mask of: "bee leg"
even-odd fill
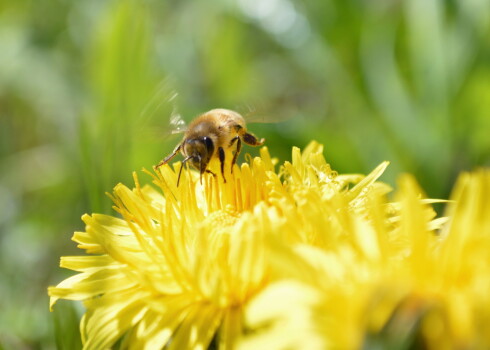
[[[220,162],[221,167],[221,171],[223,178],[223,179],[226,184],[226,179],[224,174],[225,156],[225,152],[223,148],[221,147],[219,147],[218,150],[218,154]]]
[[[230,140],[229,144],[228,148],[229,146],[229,148],[233,146],[233,144],[239,140],[239,136],[236,136]]]
[[[181,142],[173,151],[173,152],[161,161],[153,168],[157,169],[161,166],[168,163],[169,161],[175,157],[180,150],[182,146],[182,144]]]
[[[216,174],[210,170],[208,169],[206,169],[205,172],[211,174],[213,177],[214,178],[216,179]]]
[[[254,146],[260,146],[264,144],[265,140],[265,139],[262,138],[260,141],[253,135],[249,133],[244,133],[242,136],[243,140],[247,145]]]
[[[230,148],[235,142],[237,143],[236,150],[233,157],[231,165],[231,173],[233,173],[233,169],[234,165],[241,150],[241,140],[239,136],[235,136],[230,142]]]

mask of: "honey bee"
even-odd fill
[[[200,172],[200,178],[202,184],[202,175],[207,172],[215,176],[217,175],[207,168],[211,160],[216,157],[219,159],[221,172],[224,182],[226,182],[225,173],[225,150],[234,148],[233,157],[231,163],[231,172],[241,150],[242,142],[251,146],[260,146],[264,144],[265,139],[259,139],[247,131],[244,118],[238,113],[234,111],[225,109],[213,109],[199,116],[191,122],[184,135],[183,139],[176,147],[171,154],[166,157],[154,167],[158,168],[172,160],[180,151],[184,157],[183,163],[178,175],[177,186],[179,185],[183,165],[188,162],[196,169]]]

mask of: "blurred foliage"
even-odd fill
[[[395,175],[403,171],[413,172],[431,197],[445,197],[452,181],[461,170],[490,164],[490,6],[489,0],[434,0],[386,1],[324,0],[296,1],[292,0],[144,1],[2,0],[0,10],[0,347],[7,349],[73,348],[80,345],[72,336],[78,332],[77,307],[66,311],[66,319],[48,311],[47,285],[59,282],[66,274],[57,268],[58,256],[76,252],[69,238],[74,230],[83,228],[79,216],[86,212],[110,212],[110,201],[103,195],[118,182],[131,183],[131,172],[157,163],[180,139],[166,137],[169,117],[175,109],[188,120],[208,109],[219,107],[235,109],[244,114],[257,114],[278,123],[250,125],[250,129],[258,136],[265,137],[272,154],[286,161],[292,145],[303,147],[312,138],[326,145],[326,157],[335,169],[342,172],[367,172],[384,159],[393,162],[385,181],[391,183]],[[246,148],[246,152],[256,155],[257,150]],[[59,334],[73,334],[60,340]],[[179,98],[169,101],[175,91]]]

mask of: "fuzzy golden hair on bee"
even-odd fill
[[[231,172],[233,172],[233,167],[241,150],[242,142],[251,146],[260,146],[264,144],[265,139],[259,139],[247,131],[245,119],[238,113],[234,111],[226,109],[213,109],[199,116],[192,121],[186,131],[182,140],[168,156],[155,166],[156,169],[169,162],[180,152],[184,157],[183,163],[178,175],[177,186],[179,185],[182,168],[187,163],[199,171],[202,184],[202,175],[206,172],[210,173],[216,176],[208,167],[209,163],[214,159],[218,159],[220,163],[220,169],[224,182],[226,182],[225,171],[225,159],[227,155],[232,155],[231,166]]]

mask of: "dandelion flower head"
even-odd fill
[[[62,257],[61,266],[78,273],[49,289],[52,307],[59,298],[83,301],[86,311],[81,321],[81,333],[85,350],[108,348],[117,343],[123,348],[167,349],[246,348],[359,348],[376,340],[375,335],[391,334],[408,305],[416,304],[413,319],[425,324],[419,328],[431,347],[444,341],[440,331],[451,330],[452,340],[463,344],[480,332],[490,312],[475,316],[475,305],[490,305],[487,295],[481,291],[489,286],[488,264],[479,263],[477,271],[472,270],[474,262],[456,263],[452,256],[464,258],[470,249],[488,262],[490,256],[479,244],[488,244],[488,219],[481,213],[489,208],[487,200],[474,198],[476,189],[467,187],[483,186],[487,194],[489,190],[488,174],[460,180],[448,219],[437,219],[430,200],[425,200],[411,176],[402,178],[393,203],[386,196],[392,189],[377,180],[387,166],[385,161],[366,176],[337,174],[324,159],[322,146],[313,141],[303,152],[294,147],[291,162],[286,162],[278,168],[264,146],[259,156],[235,168],[225,178],[205,174],[201,184],[198,172],[185,169],[178,187],[177,178],[180,162],[148,173],[154,183],[142,185],[136,174],[134,189],[118,183],[111,195],[118,217],[99,214],[83,215],[86,231],[74,233],[73,239],[87,255]],[[442,295],[449,288],[453,293]]]

